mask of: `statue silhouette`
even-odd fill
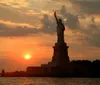
[[[62,19],[58,19],[55,11],[54,14],[57,24],[57,42],[60,44],[64,43],[64,34],[65,28],[63,22],[62,24]]]

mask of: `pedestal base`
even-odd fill
[[[53,46],[54,50],[54,53],[52,58],[52,62],[48,63],[50,64],[57,67],[66,67],[68,64],[70,60],[69,61],[68,50],[69,46],[66,45],[66,43],[61,44],[57,43],[56,42],[54,48]]]

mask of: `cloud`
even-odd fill
[[[100,38],[99,40],[100,36],[100,26],[98,26],[95,24],[90,24],[89,27],[90,28],[84,31],[82,32],[84,32],[86,36],[85,36],[84,40],[88,42],[87,43],[91,46],[100,47]]]
[[[81,33],[82,34],[77,36],[79,36],[79,40],[80,40],[86,44],[87,44],[92,47],[100,47],[100,38],[99,40],[100,36],[100,25],[99,25],[95,22],[95,18],[93,17],[91,17],[91,23],[87,23],[85,27],[84,23],[82,27],[81,25],[81,29],[77,30],[76,34],[77,33]]]
[[[65,24],[72,32],[73,30],[73,35],[76,35],[76,38],[78,38],[78,40],[84,43],[94,47],[100,47],[100,38],[99,40],[100,36],[100,25],[96,23],[98,22],[94,21],[96,20],[94,16],[88,16],[92,18],[87,22],[89,23],[86,23],[86,19],[87,19],[85,16],[84,22],[85,20],[85,24],[83,21],[82,23],[82,18],[79,18],[78,15],[73,14],[68,12],[65,6],[62,6],[61,10],[60,11],[60,12],[63,17],[64,20],[65,18]],[[73,37],[72,35],[71,37]]]
[[[40,31],[32,26],[32,25],[24,23],[15,23],[13,22],[0,20],[0,37],[11,37],[24,36],[32,35],[33,34],[38,32]]]
[[[46,14],[44,14],[44,18],[42,20],[43,28],[42,26],[42,31],[49,33],[51,33],[51,34],[56,32],[56,23],[53,17],[50,21],[50,19],[49,16]]]
[[[18,37],[23,36],[21,37],[31,35],[38,32],[38,30],[34,28],[33,29],[31,28],[23,27],[19,26],[18,28],[18,26],[13,29],[7,28],[7,26],[4,26],[0,25],[1,26],[3,27],[1,28],[0,29],[0,37]]]
[[[67,12],[67,10],[65,6],[62,6],[61,10],[60,8],[58,12],[57,10],[57,15],[59,15],[58,18],[61,16],[61,19],[63,19],[64,23],[68,28],[72,30],[76,29],[76,30],[80,28],[80,24],[78,16]],[[42,26],[43,24],[42,30],[43,32],[50,33],[51,34],[56,32],[57,25],[56,22],[54,15],[50,16],[47,16],[50,14],[44,14],[44,16],[42,20]]]
[[[67,20],[66,24],[69,28],[73,29],[77,29],[80,28],[79,20],[77,15],[75,15],[68,13],[67,16]]]
[[[8,27],[19,26],[25,27],[25,26],[30,28],[34,28],[32,27],[34,26],[26,23],[15,23],[10,21],[6,21],[0,20],[0,24],[3,25],[7,25]]]
[[[20,37],[23,36],[21,37],[26,36],[31,36],[37,33],[40,33],[53,34],[56,32],[56,26],[55,28],[56,24],[55,25],[54,21],[49,20],[48,15],[44,15],[44,18],[40,21],[43,23],[43,27],[41,28],[42,29],[36,28],[33,26],[29,24],[23,23],[15,23],[13,22],[0,20],[0,37]]]
[[[33,10],[27,10],[25,11],[13,8],[8,5],[4,3],[2,4],[0,4],[0,19],[3,21],[0,21],[2,27],[2,25],[6,26],[1,28],[4,30],[5,28],[5,31],[0,32],[0,35],[3,36],[23,36],[32,35],[36,33],[43,33],[54,34],[56,31],[56,22],[54,18],[54,16],[52,16],[53,13],[51,13],[48,11],[48,12],[46,15],[45,13],[42,20],[40,17],[41,15],[37,12]],[[73,28],[73,29],[77,27],[78,19],[76,21],[75,18],[77,18],[77,17],[69,13],[71,16],[72,17],[68,16],[68,12],[66,16],[66,12],[65,9],[62,13],[63,8],[63,6],[61,10],[62,14],[60,15],[62,15],[66,18],[68,18],[67,24],[69,28]],[[49,14],[49,13],[52,15],[50,17]],[[71,21],[71,17],[72,19],[74,21]],[[10,29],[13,27],[15,29]],[[9,14],[9,15],[7,14],[8,12]],[[40,26],[43,25],[42,27]],[[23,29],[23,33],[22,31]]]
[[[60,11],[60,12],[64,19],[66,19],[65,24],[68,28],[72,29],[76,29],[80,28],[80,25],[78,15],[75,15],[68,12],[65,5],[63,5]]]
[[[100,5],[100,0],[70,0],[70,1],[73,5],[74,9],[75,7],[77,11],[79,8],[81,12],[89,14],[100,14],[100,9],[99,11]],[[78,7],[77,8],[77,6],[78,6]]]
[[[40,17],[41,15],[36,12],[37,11],[26,9],[17,9],[5,4],[4,2],[4,4],[0,4],[0,20],[9,21],[17,23],[25,23],[33,25],[37,27],[39,26],[37,25],[41,22],[38,21],[40,21]]]
[[[32,20],[34,17],[33,16],[29,17],[31,15],[35,15],[33,14],[37,15],[37,13],[34,13],[36,12],[31,10],[28,12],[26,13],[30,13],[26,16],[26,15],[20,16],[19,13],[14,10],[10,9],[0,6],[1,10],[2,8],[0,16],[3,16],[4,17],[1,21],[0,19],[0,37],[17,37],[30,36],[34,36],[34,34],[38,33],[51,34],[49,35],[57,33],[56,32],[56,22],[54,16],[49,16],[49,14],[44,14],[43,18],[39,21],[40,22],[42,23],[42,27],[40,29],[35,27],[33,24],[31,25],[30,20]],[[80,25],[79,17],[76,15],[68,12],[66,7],[65,6],[61,6],[63,7],[58,11],[60,11],[58,15],[61,15],[62,19],[63,19],[66,26],[73,31],[75,29],[76,29],[78,33],[79,32],[85,34],[84,38],[84,42],[85,41],[92,46],[98,46],[99,48],[100,44],[99,46],[100,40],[99,41],[100,34],[99,36],[100,32],[97,30],[99,30],[98,26],[95,23],[95,18],[92,18],[91,21],[93,24],[91,24],[87,27],[90,29],[84,29],[85,28]],[[91,35],[91,30],[93,29],[94,30],[95,28],[96,32],[95,35],[93,30]],[[4,13],[7,13],[5,12],[9,13],[10,17]],[[33,23],[38,23],[38,21],[39,19]],[[23,20],[23,18],[24,18],[26,17],[26,19]],[[3,14],[5,14],[5,18],[3,15]],[[14,18],[10,18],[12,17],[14,16]],[[83,29],[79,28],[82,27]],[[80,37],[81,39],[81,34]],[[29,23],[28,21],[29,19]],[[19,18],[20,17],[22,18]],[[37,17],[36,18],[37,20]],[[4,19],[6,20],[3,20]]]
[[[19,8],[28,7],[29,5],[29,3],[25,0],[0,0],[0,4],[5,4],[15,8]]]

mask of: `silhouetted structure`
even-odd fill
[[[64,66],[64,68],[68,66],[69,65],[69,61],[68,50],[69,46],[67,46],[67,45],[64,41],[64,34],[65,28],[63,22],[62,24],[62,20],[57,18],[56,11],[54,14],[57,24],[57,42],[56,42],[54,47],[53,48],[54,50],[53,55],[51,63],[50,61],[48,65],[51,67],[59,67],[63,68]]]
[[[9,72],[5,72],[3,69],[2,72],[0,75],[6,77],[35,77],[33,76],[38,77],[90,77],[94,78],[94,77],[98,78],[99,77],[100,79],[100,66],[99,68],[100,64],[100,60],[96,60],[91,62],[92,61],[86,60],[74,60],[70,62],[69,67],[64,68],[60,67],[46,67],[48,66],[40,67],[27,67],[26,72],[22,71]],[[71,70],[70,68],[71,66]]]
[[[5,74],[5,70],[2,70],[1,76],[4,76]]]

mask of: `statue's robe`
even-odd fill
[[[63,43],[64,43],[64,32],[65,28],[62,22],[58,22],[57,25],[57,33],[58,39],[57,40],[60,44]]]

